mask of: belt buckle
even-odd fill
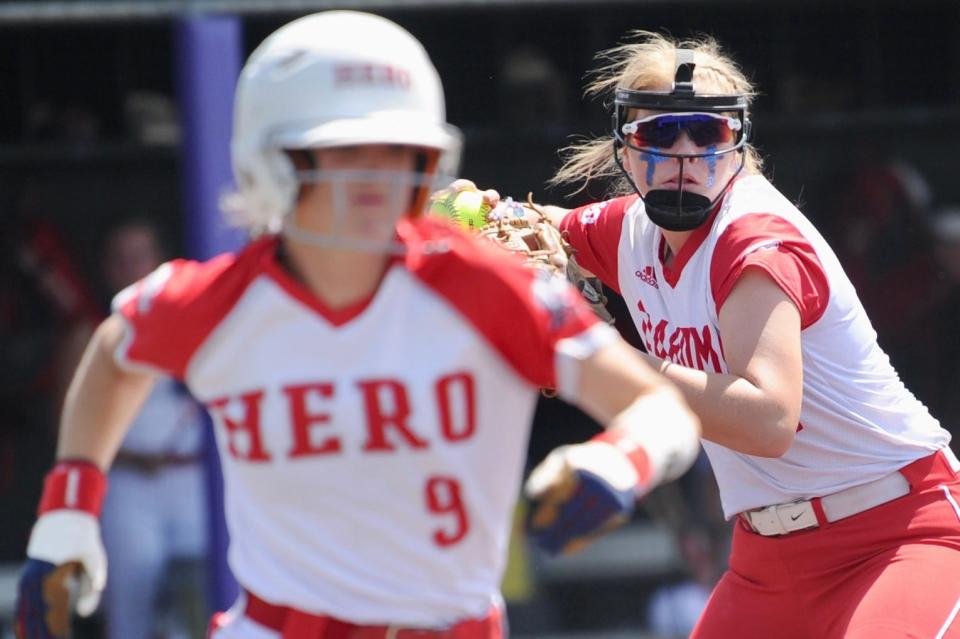
[[[818,526],[818,522],[810,500],[804,500],[785,504],[776,504],[749,511],[746,518],[752,529],[759,534],[766,536],[786,535],[793,532]]]
[[[761,508],[752,510],[746,512],[747,518],[751,528],[759,534],[766,536],[785,534],[788,532],[785,528],[777,513],[777,505],[772,505]]]

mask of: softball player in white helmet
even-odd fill
[[[227,209],[240,224],[273,230],[283,227],[302,240],[327,245],[348,243],[357,248],[382,249],[383,240],[367,238],[344,216],[348,206],[347,185],[378,180],[396,186],[387,195],[404,198],[391,203],[394,215],[419,214],[433,186],[454,173],[460,161],[461,133],[446,122],[443,92],[438,73],[419,42],[384,18],[343,11],[295,21],[270,36],[252,53],[241,74],[236,92],[234,131],[230,150],[239,192],[226,200]],[[379,169],[332,169],[316,166],[308,155],[302,164],[289,152],[307,149],[316,150],[371,145],[387,145],[416,149],[415,165],[401,172]],[[320,232],[303,229],[292,215],[304,185],[330,182],[337,216]],[[358,51],[357,32],[362,27],[364,51]],[[384,232],[392,235],[392,225],[384,223]],[[407,198],[410,185],[416,187],[413,198]]]

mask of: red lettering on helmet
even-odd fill
[[[410,87],[410,74],[407,70],[389,65],[363,64],[342,64],[334,68],[335,83],[337,86],[350,85],[368,85],[391,86],[402,88]]]

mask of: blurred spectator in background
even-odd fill
[[[125,438],[109,474],[109,486],[102,514],[102,532],[108,557],[109,580],[104,600],[106,636],[112,639],[179,639],[203,637],[209,612],[204,604],[207,533],[204,474],[201,460],[204,420],[203,411],[182,385],[169,378],[159,379]],[[167,259],[159,229],[147,219],[128,219],[113,225],[104,238],[101,266],[104,318],[110,298],[121,290],[145,277]],[[91,323],[76,329],[73,340],[79,356],[97,324]]]
[[[503,61],[499,77],[500,85],[497,92],[502,123],[520,131],[565,131],[569,99],[566,78],[545,52],[531,45],[526,45],[509,52]]]
[[[702,450],[695,464],[679,481],[659,487],[646,501],[647,510],[670,528],[684,568],[684,574],[677,580],[657,587],[651,595],[646,607],[647,629],[656,639],[683,639],[690,635],[708,600],[711,591],[727,567],[732,528],[723,518],[716,481],[707,455]]]
[[[81,147],[95,144],[102,138],[103,124],[101,119],[91,107],[80,103],[56,104],[46,101],[37,101],[27,106],[25,110],[24,138],[32,142],[54,142]]]
[[[684,639],[690,636],[709,599],[710,593],[720,574],[716,574],[707,583],[696,577],[660,587],[651,596],[647,607],[648,629],[657,639]],[[712,542],[704,532],[699,530],[686,531],[682,538],[681,555],[696,575],[704,575],[703,569],[711,565],[709,549]]]
[[[928,181],[913,167],[898,161],[870,162],[853,172],[839,177],[841,185],[835,191],[821,224],[825,235],[834,247],[878,334],[880,342],[908,386],[918,385],[918,377],[924,365],[921,351],[916,348],[916,323],[927,313],[933,297],[935,265],[931,251],[928,221],[932,198]]]
[[[95,297],[80,274],[80,270],[60,231],[37,211],[29,193],[24,193],[0,210],[0,320],[0,402],[0,501],[3,505],[3,525],[0,529],[0,561],[21,558],[34,517],[42,472],[52,459],[56,403],[48,400],[59,395],[58,362],[63,356],[65,335],[76,322],[90,322],[99,319]]]
[[[147,146],[173,146],[179,144],[182,138],[182,132],[174,98],[162,93],[147,91],[134,91],[124,97],[123,108],[124,127],[128,139],[134,140],[137,144]]]
[[[917,386],[918,396],[930,406],[932,412],[953,435],[952,445],[955,451],[960,450],[960,370],[960,342],[956,333],[957,320],[960,316],[960,206],[950,206],[939,209],[931,218],[933,256],[936,261],[937,272],[933,280],[931,300],[924,316],[914,328],[922,333],[922,338],[915,341],[919,356],[925,364]]]

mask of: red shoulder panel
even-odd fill
[[[401,227],[402,236],[411,248],[407,256],[407,266],[413,275],[446,300],[502,355],[519,374],[535,386],[555,387],[555,347],[559,340],[578,334],[597,323],[596,317],[575,289],[564,279],[550,276],[524,265],[520,259],[484,240],[468,235],[439,222],[425,218]]]
[[[125,360],[159,369],[182,380],[189,361],[208,336],[233,307],[251,282],[262,270],[262,260],[275,248],[275,239],[269,238],[251,244],[240,252],[220,255],[206,262],[179,259],[164,264],[150,275],[119,293],[113,301],[114,310],[125,318],[132,333],[117,356]]]
[[[712,292],[718,314],[745,268],[756,267],[765,271],[791,299],[800,311],[802,328],[806,328],[821,318],[829,299],[829,283],[824,269],[813,247],[797,228],[781,217],[767,213],[753,213],[738,218],[725,229],[716,246],[712,258],[710,277]]]

